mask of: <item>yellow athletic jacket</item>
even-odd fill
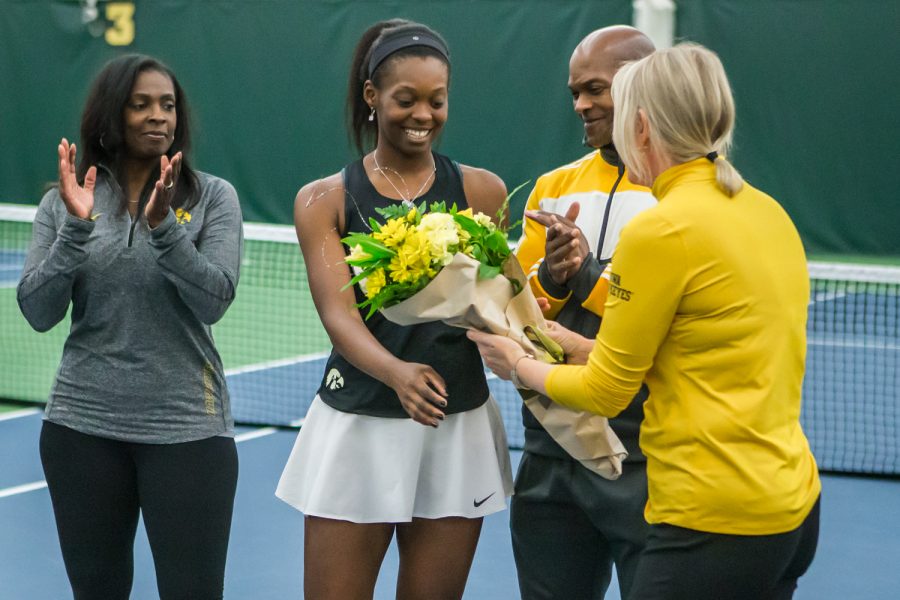
[[[804,252],[799,235],[786,213],[772,198],[748,185],[731,199],[716,187],[714,166],[703,158],[670,168],[658,177],[652,189],[660,204],[638,215],[624,228],[613,263],[604,320],[587,366],[555,366],[545,381],[550,397],[562,404],[611,416],[626,407],[643,380],[650,388],[640,440],[648,462],[649,498],[645,513],[648,521],[715,533],[753,535],[782,533],[799,527],[821,493],[817,467],[799,422],[802,380],[804,372],[809,281]]]
[[[543,226],[528,219],[523,223],[523,235],[517,250],[517,257],[528,276],[531,287],[536,296],[547,298],[553,307],[549,316],[563,325],[588,337],[596,336],[606,298],[607,282],[603,275],[623,227],[633,216],[657,203],[648,188],[630,183],[624,170],[606,161],[598,149],[582,158],[543,175],[538,179],[526,205],[526,209],[541,210],[564,215],[573,202],[579,202],[580,210],[576,223],[584,233],[590,245],[591,253],[579,271],[562,287],[553,281],[543,260],[545,253],[546,230]],[[640,424],[643,418],[642,404],[648,392],[644,388],[635,398],[631,406],[610,424],[628,452],[628,462],[644,461],[638,442]],[[546,432],[527,407],[522,407],[526,451],[562,459],[569,457]],[[608,212],[607,226],[602,245],[598,248],[607,208]]]
[[[547,173],[539,178],[526,204],[526,210],[542,210],[563,215],[574,202],[580,202],[580,212],[576,222],[588,240],[594,261],[587,261],[579,273],[565,286],[557,286],[545,273],[539,273],[545,252],[546,231],[543,226],[529,219],[524,219],[522,236],[517,251],[517,258],[528,277],[534,294],[548,299],[552,307],[546,317],[554,319],[567,303],[572,301],[600,316],[606,299],[607,281],[600,276],[604,265],[612,255],[618,241],[622,227],[638,213],[657,204],[648,188],[631,183],[626,176],[621,177],[618,168],[604,161],[598,149],[578,160]],[[609,195],[619,179],[610,209],[606,232],[602,248],[597,248]]]

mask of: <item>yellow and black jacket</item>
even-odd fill
[[[545,383],[550,397],[567,406],[611,416],[626,408],[643,382],[651,389],[641,430],[641,446],[647,460],[649,498],[645,513],[648,521],[721,534],[762,535],[791,531],[803,522],[819,496],[820,486],[816,464],[799,421],[805,358],[809,281],[802,241],[788,216],[776,201],[749,185],[730,199],[716,187],[714,165],[703,158],[668,169],[657,178],[652,189],[660,204],[639,215],[625,227],[611,270],[611,286],[604,322],[586,366],[559,366],[550,371]]]
[[[610,147],[603,151],[610,160],[606,160],[598,149],[580,159],[543,175],[538,179],[526,205],[526,210],[542,210],[563,215],[575,201],[579,203],[580,211],[576,221],[590,244],[591,253],[577,274],[561,287],[553,282],[544,263],[546,232],[544,227],[528,219],[524,219],[522,236],[517,251],[517,257],[528,278],[535,296],[546,298],[552,305],[547,317],[588,337],[594,337],[598,331],[608,288],[608,280],[604,273],[618,241],[622,227],[636,215],[657,203],[648,188],[631,183]],[[637,438],[642,415],[641,405],[646,397],[646,389],[634,399],[631,407],[610,424],[629,452],[629,461],[642,460]],[[568,456],[543,429],[527,408],[523,407],[523,419],[525,427],[525,449],[534,453],[562,458]]]

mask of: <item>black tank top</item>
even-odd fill
[[[459,413],[479,407],[487,400],[489,393],[480,356],[475,345],[466,338],[464,329],[448,326],[440,322],[402,327],[389,321],[378,312],[364,322],[375,338],[394,355],[405,361],[431,365],[445,381],[448,393],[448,406],[443,410],[447,414]],[[408,418],[394,390],[350,364],[344,357],[332,349],[318,393],[326,404],[340,411],[379,417]],[[374,210],[399,202],[381,195],[373,186],[360,159],[344,168],[342,175],[345,191],[345,232],[370,232],[368,222],[370,217],[382,223],[385,219]],[[467,207],[459,166],[445,156],[433,152],[436,168],[435,179],[431,189],[415,201],[417,205],[422,202],[446,201],[448,207],[455,202],[460,210]],[[354,289],[358,304],[366,299],[358,284]],[[362,309],[360,315],[364,317],[368,309]]]

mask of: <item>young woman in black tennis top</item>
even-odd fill
[[[463,330],[436,323],[405,327],[393,324],[378,314],[366,321],[355,305],[366,297],[358,287],[343,289],[352,276],[340,238],[350,232],[367,232],[370,217],[382,220],[375,208],[394,204],[442,201],[496,216],[506,196],[505,184],[492,172],[461,165],[431,149],[447,120],[450,77],[449,49],[440,35],[423,25],[395,19],[375,24],[363,34],[353,56],[347,102],[349,129],[362,157],[338,173],[303,186],[295,201],[295,222],[315,305],[334,345],[320,387],[279,484],[277,495],[305,514],[304,586],[306,598],[371,598],[380,566],[392,537],[396,533],[400,556],[397,598],[461,598],[485,515],[504,509],[512,488],[508,451],[499,411],[489,392],[479,354]]]

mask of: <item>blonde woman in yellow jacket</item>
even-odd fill
[[[687,44],[659,52],[622,68],[615,77],[612,90],[616,113],[613,137],[634,183],[650,186],[660,204],[639,214],[623,230],[613,261],[604,319],[595,342],[557,326],[555,335],[567,351],[570,365],[552,366],[533,360],[509,339],[471,332],[490,368],[501,377],[543,393],[560,404],[613,417],[625,408],[644,380],[650,389],[639,441],[647,460],[649,497],[644,514],[652,528],[630,599],[789,599],[814,555],[818,537],[818,501],[821,489],[816,464],[799,421],[805,354],[809,279],[801,239],[787,214],[775,200],[746,183],[724,156],[730,145],[735,116],[731,91],[719,58],[705,48]]]

